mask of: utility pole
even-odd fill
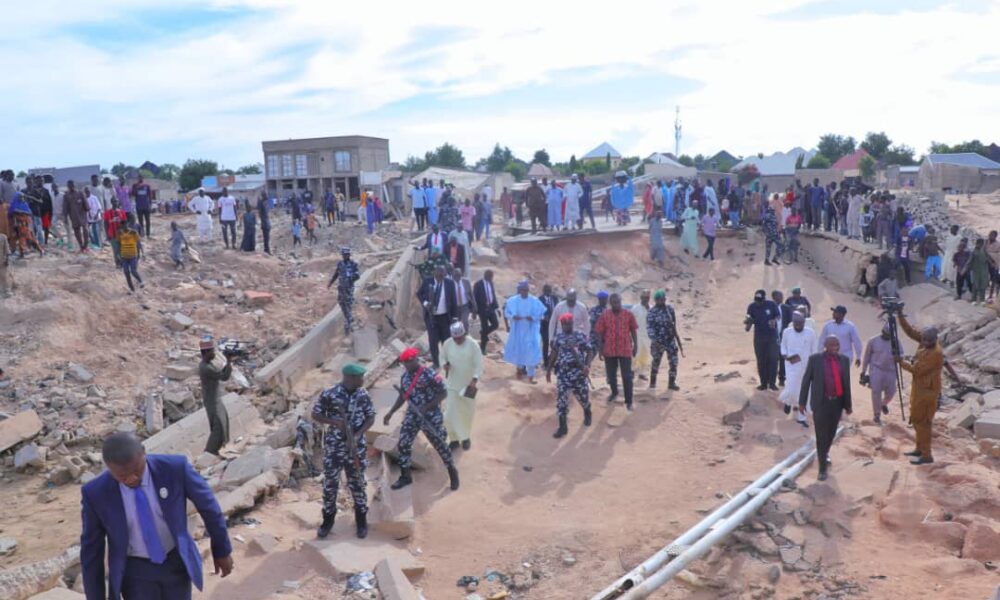
[[[682,137],[682,128],[679,116],[679,106],[676,106],[676,114],[674,127],[675,131],[675,158],[679,158],[680,154],[679,150],[681,137]]]

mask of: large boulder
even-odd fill
[[[975,559],[983,562],[990,561],[995,562],[1000,561],[1000,524],[978,521],[970,523],[967,531],[962,549],[962,557]]]
[[[43,424],[37,413],[33,410],[28,410],[19,413],[10,418],[0,421],[0,453],[24,441],[30,440],[40,433]]]

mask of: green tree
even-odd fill
[[[859,168],[863,181],[872,181],[874,178],[876,170],[876,160],[871,156],[863,156],[859,163]]]
[[[914,157],[915,151],[913,148],[903,144],[891,146],[882,157],[882,162],[886,165],[912,166],[916,164]]]
[[[757,166],[753,164],[747,164],[737,172],[737,180],[739,185],[746,185],[752,182],[760,176]]]
[[[545,149],[540,149],[534,153],[532,162],[535,163],[540,164],[551,167],[550,156]]]
[[[129,172],[134,170],[136,168],[134,166],[126,165],[120,161],[111,168],[111,172],[114,176],[119,177],[125,177]]]
[[[612,167],[612,163],[611,156],[610,152],[607,152],[605,159],[605,167],[607,172],[610,172]]]
[[[234,174],[241,175],[256,175],[263,174],[263,164],[259,163],[254,163],[252,164],[244,165],[236,170]]]
[[[729,172],[735,164],[731,161],[723,158],[718,161],[716,165],[716,170],[724,173]]]
[[[214,161],[203,159],[188,159],[184,164],[179,174],[178,182],[181,189],[185,191],[189,191],[198,188],[201,184],[202,178],[206,176],[217,175],[219,172],[218,164]]]
[[[403,165],[403,169],[408,172],[417,172],[425,170],[427,167],[427,163],[423,159],[410,155],[407,158]]]
[[[797,156],[794,168],[796,170],[802,169],[804,165],[804,160],[805,154],[801,154]]]
[[[178,165],[171,163],[165,163],[160,166],[160,172],[157,178],[169,181],[173,181],[177,179],[181,170]]]
[[[694,166],[699,169],[703,169],[706,159],[703,154],[698,154],[693,158]]]
[[[691,167],[695,167],[695,161],[689,156],[684,154],[677,158],[677,162],[684,166]]]
[[[516,181],[519,181],[525,177],[527,171],[527,167],[522,162],[512,159],[503,167],[502,171],[508,172],[514,177]]]
[[[432,153],[427,153],[426,160],[429,166],[437,166],[460,169],[465,168],[466,164],[462,151],[455,146],[446,142],[439,147]]]
[[[579,163],[574,154],[574,155],[571,155],[568,165],[569,169],[572,173],[576,173],[580,167]]]
[[[806,168],[813,169],[826,169],[831,167],[832,163],[828,157],[821,153],[820,153],[813,156],[809,161]]]
[[[498,142],[489,156],[485,160],[485,166],[489,172],[499,172],[504,171],[505,166],[513,159],[513,155],[509,148],[505,147],[502,149]]]
[[[152,179],[156,178],[155,174],[147,169],[139,169],[138,174],[145,179]]]
[[[828,159],[831,164],[835,162],[844,156],[853,153],[856,149],[856,140],[850,136],[845,137],[833,134],[826,134],[821,137],[817,147],[820,153]]]
[[[892,140],[883,132],[868,132],[864,140],[860,145],[864,150],[876,160],[881,160],[892,144]]]
[[[23,178],[27,176],[27,174],[25,171],[21,170],[16,174],[17,179],[18,178]]]

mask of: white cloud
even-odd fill
[[[557,159],[584,152],[606,139],[627,155],[673,148],[673,106],[680,103],[684,125],[683,152],[708,154],[723,148],[741,154],[811,145],[826,131],[861,136],[868,130],[886,130],[894,140],[925,149],[931,140],[983,139],[1000,130],[1000,81],[966,75],[996,74],[999,59],[991,41],[1000,21],[1000,1],[974,13],[962,13],[958,4],[943,2],[936,11],[806,18],[780,14],[812,3],[806,0],[668,2],[648,0],[623,5],[611,13],[595,13],[583,5],[515,0],[500,8],[434,0],[400,11],[397,4],[272,0],[219,0],[209,5],[232,17],[204,28],[123,44],[76,32],[78,28],[143,18],[144,10],[200,9],[203,3],[156,0],[98,0],[85,5],[39,0],[8,15],[16,33],[0,42],[0,67],[7,75],[0,108],[7,117],[7,143],[0,152],[0,164],[23,168],[38,164],[157,160],[177,162],[188,156],[210,156],[232,166],[260,159],[260,139],[359,133],[390,137],[393,159],[402,160],[448,140],[460,146],[473,161],[499,141],[523,156],[543,146]],[[566,73],[616,86],[616,92],[631,99],[629,112],[607,107],[603,101],[560,92],[582,81],[565,81]],[[696,83],[695,89],[648,90],[651,77],[681,78]],[[508,100],[503,106],[477,111],[475,99],[486,101],[499,93]],[[544,90],[522,102],[512,90]],[[413,110],[373,111],[401,102]]]

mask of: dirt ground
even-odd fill
[[[463,487],[451,493],[442,465],[418,473],[413,489],[418,528],[407,547],[427,569],[417,583],[427,599],[467,598],[469,592],[455,584],[460,577],[498,571],[524,583],[510,598],[588,598],[677,536],[812,435],[783,414],[776,393],[758,392],[751,336],[741,324],[754,290],[801,287],[813,306],[818,330],[834,305],[843,304],[865,340],[877,332],[876,308],[854,295],[833,290],[804,265],[769,267],[740,238],[720,238],[716,245],[717,261],[710,263],[679,254],[677,238],[666,236],[672,266],[664,271],[648,264],[647,236],[635,234],[565,240],[557,244],[506,246],[507,263],[495,266],[497,290],[512,294],[515,282],[528,276],[538,294],[542,283],[552,283],[560,296],[572,284],[590,306],[598,289],[625,290],[625,303],[636,302],[638,288],[668,288],[668,298],[677,308],[686,356],[680,360],[679,392],[648,391],[646,381],[636,380],[636,410],[625,418],[622,404],[607,405],[603,369],[595,369],[594,426],[584,429],[579,405],[571,404],[568,437],[555,441],[555,384],[514,381],[514,368],[497,359],[501,344],[492,343],[481,390],[470,450],[456,454]],[[234,289],[264,289],[277,295],[263,316],[220,299],[226,287],[197,285],[198,298],[180,301],[175,288],[153,284],[135,298],[122,294],[120,276],[83,258],[83,268],[100,274],[67,290],[57,274],[66,257],[46,258],[19,269],[28,296],[52,307],[47,320],[17,320],[1,341],[31,350],[0,357],[18,365],[16,376],[39,380],[69,360],[85,363],[114,400],[89,417],[106,428],[136,415],[135,390],[158,378],[165,354],[182,342],[162,326],[162,314],[183,308],[202,327],[218,335],[296,338],[331,307],[335,297],[322,289],[333,263],[330,254],[342,242],[337,231],[309,261],[290,257],[282,247],[278,259],[217,250],[206,252],[201,279],[234,280]],[[766,575],[777,559],[763,559],[731,539],[689,568],[698,578],[672,582],[657,593],[656,598],[986,598],[1000,582],[996,573],[957,558],[957,552],[885,523],[885,500],[874,499],[855,511],[835,497],[825,509],[852,513],[823,543],[825,550],[819,572],[785,573],[772,585]],[[997,513],[989,504],[1000,494],[1000,474],[971,461],[969,440],[953,439],[938,419],[934,469],[912,467],[901,453],[913,447],[912,431],[902,424],[896,403],[884,429],[872,427],[868,390],[854,383],[855,411],[846,424],[855,426],[834,447],[830,488],[837,492],[858,486],[850,467],[862,461],[897,470],[893,494],[910,491],[944,497],[950,488],[973,477],[954,470],[975,467],[986,491],[948,510]],[[312,503],[318,524],[320,485],[305,479],[246,515],[254,521],[233,523],[229,534],[247,540],[262,530],[279,538],[278,548],[264,556],[251,556],[242,542],[235,542],[237,570],[225,581],[209,574],[201,599],[327,598],[341,591],[299,548],[314,536],[315,524],[288,517],[289,504]],[[0,535],[17,537],[24,547],[0,561],[0,568],[56,554],[79,536],[78,485],[43,490],[37,477],[7,474],[0,497],[11,509],[0,512]],[[740,409],[749,400],[753,409],[740,429],[722,425],[722,416]],[[163,257],[144,268],[152,282],[175,277]],[[798,479],[798,488],[816,490],[814,465]],[[339,519],[333,536],[350,537],[351,517]],[[496,586],[484,580],[478,592],[485,599]],[[311,386],[334,376],[308,373]],[[188,331],[182,343],[194,344],[198,336]],[[478,279],[484,267],[474,264],[471,279]],[[373,387],[388,388],[393,382],[386,377]],[[4,411],[18,402],[4,398]]]

